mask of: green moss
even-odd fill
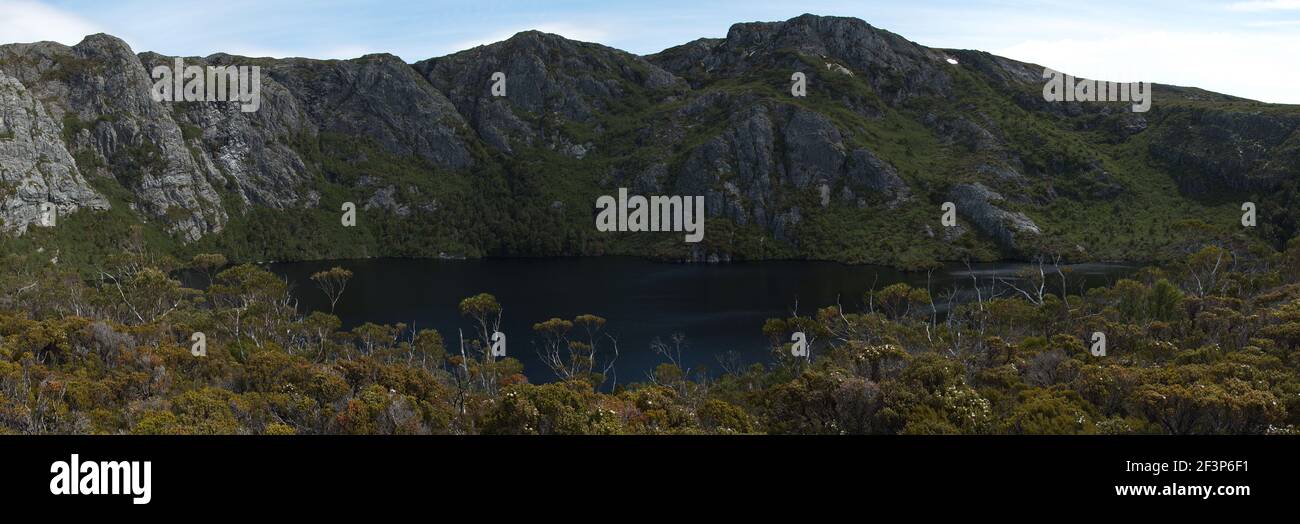
[[[93,59],[83,58],[69,54],[58,54],[53,57],[55,65],[42,73],[40,82],[57,81],[66,83],[76,79],[102,71],[103,64]]]
[[[69,144],[73,143],[75,137],[80,134],[82,130],[93,130],[100,122],[115,122],[118,118],[113,115],[103,115],[98,117],[92,122],[88,122],[82,121],[76,113],[70,111],[65,113],[62,121],[63,127],[63,135],[65,143]]]
[[[189,141],[199,139],[203,136],[203,130],[196,126],[190,124],[182,123],[180,126],[182,132],[182,136],[185,141]]]

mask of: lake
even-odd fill
[[[355,273],[335,311],[347,329],[370,321],[379,324],[405,323],[418,329],[434,328],[441,332],[450,351],[456,350],[458,328],[464,328],[467,338],[472,336],[471,320],[460,316],[457,303],[464,298],[484,292],[493,294],[504,307],[502,331],[507,335],[509,356],[522,360],[531,382],[553,381],[556,377],[537,355],[532,324],[556,317],[571,319],[586,312],[607,318],[606,331],[618,338],[620,353],[615,369],[619,383],[644,381],[648,371],[664,360],[650,348],[656,336],[667,342],[675,332],[686,336],[685,363],[694,369],[719,370],[716,356],[735,350],[745,365],[770,361],[768,343],[761,331],[765,319],[789,316],[796,305],[803,316],[839,301],[850,311],[861,310],[863,293],[902,281],[924,289],[927,285],[927,273],[901,272],[888,267],[804,261],[749,262],[718,265],[660,263],[634,257],[453,260],[384,259],[267,264],[267,268],[287,279],[293,286],[301,312],[329,311],[329,303],[310,280],[310,274],[338,265]],[[957,296],[958,301],[971,300],[972,274],[986,283],[991,277],[1012,278],[1029,265],[1013,263],[951,265],[933,272],[929,286],[937,298],[956,285],[966,290]],[[1131,273],[1131,266],[1102,264],[1068,265],[1071,291],[1108,284]]]

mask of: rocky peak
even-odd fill
[[[726,38],[721,40],[698,40],[654,55],[648,58],[673,73],[690,79],[693,85],[700,86],[720,77],[733,77],[774,68],[796,70],[805,68],[798,56],[824,59],[853,73],[864,75],[881,94],[895,102],[921,94],[943,95],[949,92],[951,80],[944,69],[946,54],[921,46],[892,33],[873,27],[860,19],[806,14],[783,22],[738,23],[731,27]]]
[[[125,42],[108,34],[90,35],[73,47],[50,44],[36,44],[6,48],[2,69],[12,70],[44,105],[53,120],[60,123],[63,146],[87,162],[81,166],[87,177],[111,177],[137,197],[128,204],[152,218],[163,219],[167,229],[189,240],[195,240],[208,233],[221,231],[227,217],[219,204],[219,197],[183,142],[181,130],[170,116],[170,107],[151,98],[150,91],[153,82],[140,60]]]
[[[509,154],[521,147],[546,145],[558,150],[553,141],[565,139],[550,136],[542,130],[566,122],[593,123],[597,116],[648,92],[682,89],[685,84],[666,71],[640,57],[601,45],[570,40],[558,35],[526,30],[504,41],[417,63],[415,67],[430,83],[449,98],[488,144]],[[506,74],[507,97],[492,97],[493,75],[498,72]]]
[[[283,86],[321,131],[368,137],[397,155],[419,155],[439,167],[452,168],[468,167],[473,164],[467,126],[454,106],[399,57],[389,54],[374,54],[350,60],[329,60],[293,59],[264,61],[263,73],[275,83]]]

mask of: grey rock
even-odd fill
[[[266,70],[274,81],[284,86],[321,131],[368,138],[377,142],[393,153],[406,156],[417,155],[442,168],[465,168],[473,165],[468,126],[454,105],[420,76],[412,67],[393,55],[375,54],[352,60],[332,61],[293,59],[271,62]]]
[[[895,34],[873,27],[859,19],[806,14],[783,22],[762,22],[734,24],[725,39],[702,39],[649,56],[650,61],[698,86],[718,76],[742,76],[752,71],[775,68],[794,71],[808,68],[803,62],[782,54],[788,50],[806,56],[833,59],[843,68],[865,79],[892,104],[923,95],[946,96],[951,90],[951,78],[945,68],[947,54],[911,42]],[[822,71],[805,71],[813,82]]]
[[[64,123],[63,132],[72,139],[65,144],[70,152],[85,151],[103,166],[90,176],[112,176],[136,196],[131,206],[165,223],[167,229],[187,240],[196,240],[205,234],[220,231],[227,219],[218,194],[184,142],[181,130],[170,117],[169,110],[150,96],[152,81],[140,61],[120,39],[101,34],[89,36],[76,46],[70,47],[50,43],[0,46],[0,57],[15,65],[10,71],[19,76],[50,113]],[[82,129],[68,129],[70,123],[78,123]]]
[[[847,172],[849,179],[853,184],[866,189],[868,193],[880,194],[886,198],[891,208],[911,199],[911,191],[892,166],[865,149],[858,149],[853,152],[848,161]]]
[[[61,129],[22,83],[0,71],[0,226],[7,230],[25,232],[29,226],[42,223],[43,215],[42,204],[54,204],[58,216],[82,209],[108,209],[109,202],[89,185],[61,140]]]
[[[261,106],[257,112],[242,112],[237,103],[166,104],[176,123],[198,135],[186,138],[186,143],[206,177],[214,186],[234,192],[244,205],[283,209],[313,206],[320,196],[313,191],[303,191],[303,186],[312,180],[306,163],[290,145],[296,140],[310,140],[318,135],[318,128],[284,85],[276,82],[264,69],[261,80]],[[227,55],[214,55],[207,58],[184,58],[185,64],[203,67],[248,65],[249,60]],[[174,58],[143,52],[139,57],[146,68],[171,65]]]
[[[796,106],[755,104],[747,98],[707,92],[698,97],[708,101],[709,112],[721,110],[728,114],[728,125],[722,133],[691,150],[679,169],[675,190],[684,194],[706,194],[709,217],[725,216],[740,224],[753,223],[761,225],[778,238],[791,239],[791,225],[798,222],[797,214],[773,213],[771,209],[783,207],[784,194],[806,191],[815,196],[822,207],[830,206],[836,191],[846,202],[856,202],[859,196],[885,202],[890,209],[911,198],[911,191],[892,166],[864,148],[848,153],[845,136],[827,117]],[[688,127],[707,111],[691,103],[676,115]]]
[[[1181,108],[1169,111],[1167,119],[1176,118],[1185,125],[1166,125],[1152,135],[1149,153],[1170,171],[1182,191],[1195,196],[1207,196],[1219,192],[1270,191],[1300,171],[1300,116],[1259,112],[1200,111]]]
[[[773,234],[776,239],[785,242],[795,243],[797,239],[793,235],[792,229],[797,226],[802,222],[802,214],[800,208],[794,207],[778,215],[773,222]]]
[[[564,122],[590,124],[622,99],[643,91],[668,93],[684,89],[686,83],[641,57],[597,44],[572,41],[557,35],[527,30],[500,42],[416,63],[413,67],[450,100],[484,141],[502,152],[513,155],[519,148],[543,145],[577,158],[584,156],[590,147],[575,148],[568,138],[543,132]],[[492,96],[493,75],[499,72],[505,75],[506,97]]]
[[[363,207],[364,210],[381,209],[394,214],[400,217],[406,217],[410,215],[411,211],[409,206],[398,201],[396,193],[398,192],[394,186],[388,186],[377,189]]]
[[[960,184],[953,187],[950,193],[950,197],[956,206],[958,214],[972,223],[978,231],[994,239],[1002,247],[1013,251],[1019,248],[1027,237],[1036,237],[1042,233],[1039,227],[1028,217],[1022,213],[1005,211],[995,204],[1004,201],[1004,197],[980,183],[974,184]]]
[[[663,192],[663,183],[668,173],[668,165],[662,162],[656,162],[638,174],[632,182],[631,187],[636,194],[647,195],[657,195]]]
[[[800,109],[796,109],[784,128],[785,153],[788,170],[789,183],[799,189],[809,188],[818,183],[825,184],[836,180],[842,174],[845,158],[845,149],[842,136],[837,128],[823,115]]]

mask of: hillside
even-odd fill
[[[801,258],[922,267],[938,260],[1024,258],[1045,254],[1076,260],[1166,261],[1216,238],[1279,248],[1295,234],[1300,150],[1300,107],[1265,104],[1190,88],[1156,85],[1150,112],[1132,113],[1125,103],[1045,102],[1042,67],[974,51],[927,48],[856,19],[805,15],[784,22],[735,24],[724,39],[701,39],[645,57],[531,30],[491,45],[410,64],[388,54],[346,60],[268,59],[230,56],[184,57],[186,65],[261,66],[261,109],[247,113],[230,103],[154,102],[149,71],[175,58],[133,51],[118,38],[95,34],[73,47],[47,43],[0,45],[0,218],[16,249],[46,249],[71,262],[89,262],[134,237],[175,255],[219,251],[238,261],[396,256],[453,257],[632,254],[693,261]],[[705,195],[709,215],[704,243],[689,246],[676,234],[599,234],[593,226],[594,200],[621,187],[643,194]],[[1245,232],[1239,223],[1244,200],[1258,203],[1259,227]],[[355,202],[360,214],[356,228],[340,227],[342,203]],[[49,201],[60,209],[57,227],[40,227],[41,205]],[[491,97],[491,75],[499,70],[509,78],[507,97]],[[960,225],[942,228],[940,205],[956,202]],[[790,96],[793,72],[807,74],[808,97]]]

